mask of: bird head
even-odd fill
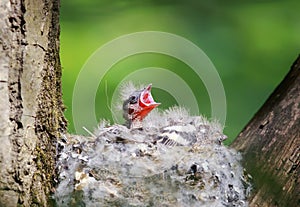
[[[147,87],[141,90],[136,91],[131,94],[128,99],[125,100],[123,106],[123,116],[126,120],[127,122],[127,126],[130,128],[141,128],[141,124],[142,120],[146,117],[148,113],[158,106],[161,103],[156,103],[153,98],[151,92],[152,84],[149,84]]]

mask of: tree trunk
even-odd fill
[[[250,206],[268,207],[271,206],[300,206],[300,169],[299,165],[300,159],[300,70],[300,55],[293,65],[286,77],[271,95],[266,102],[240,134],[233,143],[232,146],[243,153],[244,159],[244,165],[248,172],[253,176],[254,186],[254,192],[250,202]]]
[[[60,136],[59,132],[65,132],[66,122],[63,116],[63,107],[61,93],[61,70],[59,58],[59,2],[54,0],[0,0],[0,7],[0,121],[0,136],[1,140],[0,151],[0,206],[49,206],[48,199],[52,188],[55,165],[56,138]]]

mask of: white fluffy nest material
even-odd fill
[[[95,133],[96,138],[91,138],[76,136],[70,137],[59,143],[57,168],[59,173],[58,184],[54,197],[59,206],[188,206],[247,206],[246,198],[250,188],[249,177],[244,171],[239,162],[241,156],[234,150],[222,145],[221,141],[226,137],[222,132],[222,128],[216,123],[210,123],[202,117],[191,117],[183,108],[173,108],[161,114],[157,112],[152,114],[145,120],[143,130],[130,130],[121,125],[107,126],[104,121]]]

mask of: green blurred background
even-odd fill
[[[74,127],[72,123],[72,98],[73,88],[79,71],[92,53],[104,44],[122,35],[143,31],[161,31],[177,34],[193,42],[205,52],[217,68],[225,89],[227,100],[227,120],[224,132],[229,136],[227,143],[233,140],[260,107],[283,78],[298,55],[300,46],[300,0],[249,1],[251,0],[241,1],[231,0],[227,1],[215,0],[200,1],[194,0],[181,1],[175,0],[117,0],[113,1],[103,0],[61,0],[61,59],[63,70],[63,94],[64,102],[67,107],[65,114],[69,122],[69,131],[74,133]],[[190,87],[196,89],[195,94],[201,105],[199,111],[210,118],[210,104],[206,90],[202,83],[194,79],[194,74],[182,72],[188,70],[188,66],[173,58],[157,54],[141,54],[124,59],[114,66],[105,77],[108,84],[108,98],[112,95],[114,89],[123,77],[131,71],[141,68],[153,66],[172,69],[186,80]],[[107,106],[104,86],[102,82],[98,90],[96,102],[96,111],[98,119],[104,118],[111,119],[111,114]],[[167,108],[177,103],[171,95],[162,90],[154,88],[153,93],[157,101],[162,103],[161,108]]]

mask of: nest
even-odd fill
[[[184,110],[180,108],[173,108],[163,113],[154,113],[145,120],[143,129],[137,129],[131,130],[121,125],[107,126],[107,123],[102,123],[95,133],[95,137],[71,136],[63,138],[58,144],[58,160],[57,164],[58,178],[58,183],[54,197],[59,206],[198,206],[248,206],[246,200],[251,186],[248,181],[250,177],[243,169],[240,163],[241,156],[234,150],[225,146],[221,143],[226,137],[222,132],[222,128],[215,122],[209,122],[202,117],[192,117]]]

